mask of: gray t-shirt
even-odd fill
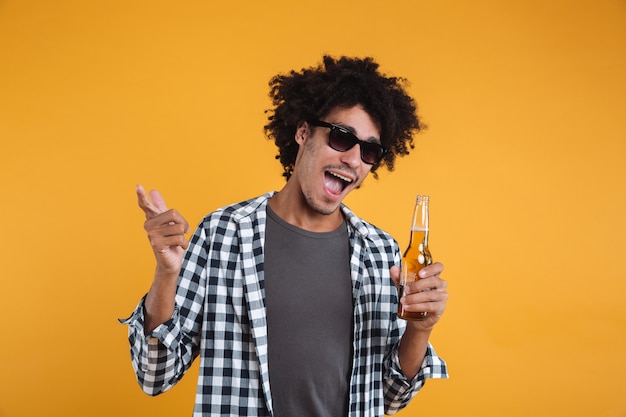
[[[352,359],[352,323],[353,313],[349,258],[349,242],[345,223],[334,231],[326,233],[309,232],[289,224],[276,215],[268,206],[268,216],[265,245],[265,287],[268,327],[269,372],[273,406],[276,417],[310,416],[346,416],[348,412],[349,385]]]

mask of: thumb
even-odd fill
[[[152,190],[149,194],[151,200],[153,204],[160,212],[164,212],[168,210],[168,209],[164,200],[161,194],[156,190]]]
[[[400,283],[400,268],[397,266],[392,266],[390,270],[391,277],[396,287],[398,287]]]

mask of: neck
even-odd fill
[[[309,205],[301,191],[291,187],[289,180],[286,185],[269,200],[269,204],[273,211],[283,220],[293,225],[302,229],[314,232],[327,232],[335,230],[343,223],[344,219],[343,215],[340,209],[335,210],[332,214],[324,214],[315,210]]]

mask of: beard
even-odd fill
[[[325,216],[329,216],[335,213],[339,207],[337,203],[330,201],[321,201],[313,195],[313,192],[305,192],[304,194],[305,200],[310,210],[314,212]]]

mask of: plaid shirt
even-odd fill
[[[193,235],[183,263],[177,290],[175,310],[171,319],[159,326],[147,337],[143,331],[143,299],[130,317],[121,323],[128,324],[132,363],[139,383],[147,394],[154,395],[167,391],[180,380],[195,358],[200,355],[200,368],[193,416],[273,416],[268,367],[267,325],[264,292],[264,246],[267,202],[272,192],[258,198],[223,208],[205,217]],[[390,415],[403,408],[424,384],[426,378],[447,378],[446,363],[436,355],[430,344],[420,372],[410,381],[401,372],[398,359],[398,345],[406,323],[396,318],[397,292],[390,275],[390,266],[400,264],[399,246],[388,234],[361,220],[346,207],[342,206],[348,225],[351,250],[351,275],[353,290],[353,352],[349,402],[349,416],[357,417]]]

